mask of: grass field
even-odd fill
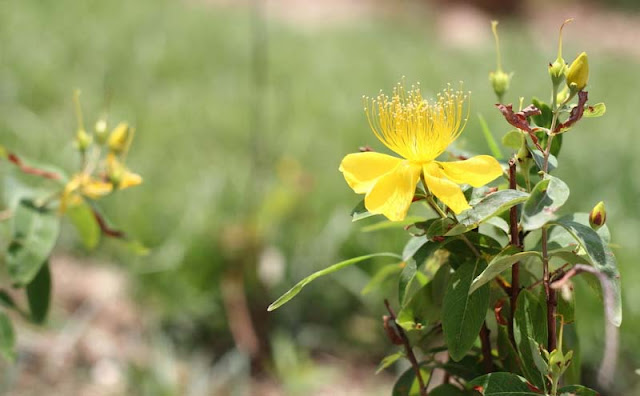
[[[214,332],[222,349],[231,345],[220,301],[220,283],[233,264],[253,266],[238,259],[226,238],[238,229],[242,245],[249,229],[261,248],[269,246],[282,253],[287,264],[284,275],[266,290],[250,290],[252,305],[261,310],[291,284],[314,270],[358,253],[402,248],[403,234],[397,230],[363,234],[350,222],[349,211],[358,201],[337,170],[341,157],[365,144],[382,150],[367,126],[360,98],[391,87],[404,75],[408,82],[421,81],[424,91],[436,93],[448,82],[463,81],[472,94],[472,116],[457,147],[487,154],[476,114],[482,113],[497,139],[510,129],[493,106],[495,100],[486,75],[495,67],[492,41],[469,48],[452,48],[439,41],[428,10],[422,16],[365,18],[342,24],[310,27],[271,19],[256,34],[255,16],[243,9],[225,9],[210,5],[159,0],[60,2],[15,2],[0,15],[0,142],[28,158],[55,162],[71,170],[76,158],[69,142],[75,128],[71,102],[72,89],[80,88],[86,115],[94,119],[101,113],[107,96],[111,120],[127,119],[138,127],[128,166],[145,176],[144,184],[105,202],[112,219],[153,249],[149,257],[135,259],[115,243],[106,243],[98,254],[117,259],[135,274],[139,298],[175,327],[189,331],[191,345],[200,345],[198,337]],[[638,331],[640,327],[637,258],[640,254],[639,236],[640,156],[637,82],[638,60],[619,54],[594,51],[565,42],[566,59],[584,50],[589,52],[591,68],[590,99],[608,104],[606,117],[587,120],[565,137],[558,176],[568,181],[572,194],[567,210],[589,211],[598,200],[605,200],[622,275],[625,317],[622,328],[620,369],[624,383],[636,381],[633,372],[640,364]],[[377,316],[382,312],[381,295],[359,296],[359,289],[368,281],[369,271],[363,267],[305,291],[296,302],[271,316],[272,326],[297,335],[308,324],[318,324],[337,334],[348,326],[351,309]],[[514,22],[504,22],[502,36],[505,68],[516,73],[507,100],[518,103],[515,95],[549,97],[546,64],[555,57],[556,31],[537,38]],[[595,298],[585,295],[579,304],[584,353],[591,369],[596,368],[602,345],[602,308]],[[82,255],[77,241],[68,237],[63,247]],[[314,313],[304,309],[312,300],[318,306]]]

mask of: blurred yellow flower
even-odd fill
[[[432,103],[423,98],[419,86],[406,92],[402,84],[398,84],[390,98],[382,93],[375,99],[366,99],[365,111],[373,132],[381,142],[404,159],[375,152],[365,152],[350,154],[344,157],[339,168],[348,184],[357,194],[365,194],[365,206],[369,212],[386,216],[389,220],[399,221],[404,219],[414,196],[416,185],[422,174],[430,192],[457,214],[470,207],[458,184],[469,184],[474,187],[485,185],[502,174],[502,167],[492,156],[480,155],[463,161],[443,162],[434,160],[462,133],[466,119],[463,111],[467,97],[465,93],[448,88],[438,95],[436,101]]]
[[[139,175],[128,170],[117,158],[115,154],[109,153],[107,156],[107,174],[110,181],[120,190],[138,185],[142,183],[142,177]]]
[[[66,184],[61,196],[59,209],[60,213],[64,213],[68,207],[77,205],[82,202],[84,196],[93,199],[98,199],[110,193],[113,189],[113,185],[110,183],[96,179],[85,173],[78,173]]]

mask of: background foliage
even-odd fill
[[[376,265],[365,264],[305,289],[287,308],[269,316],[264,312],[268,303],[305,275],[339,260],[372,251],[401,250],[404,234],[391,230],[361,233],[362,225],[352,225],[348,212],[357,201],[336,171],[342,156],[367,143],[380,150],[363,116],[359,97],[393,85],[403,74],[410,81],[421,81],[424,90],[437,90],[453,78],[463,80],[472,93],[472,111],[482,113],[497,138],[508,130],[492,105],[494,98],[486,76],[495,64],[487,21],[487,40],[469,47],[450,46],[443,38],[433,13],[404,2],[398,12],[327,24],[286,21],[269,14],[264,30],[256,30],[256,17],[250,10],[199,2],[151,0],[105,2],[62,0],[54,2],[15,2],[0,5],[0,139],[3,145],[30,158],[72,169],[73,149],[69,143],[74,129],[71,89],[82,88],[85,113],[95,119],[108,99],[112,119],[127,119],[137,126],[136,148],[129,157],[130,166],[146,177],[144,185],[104,203],[112,218],[153,249],[149,257],[134,259],[117,244],[103,242],[98,255],[124,265],[134,279],[134,291],[158,333],[166,335],[181,353],[203,352],[214,361],[234,347],[221,299],[221,284],[240,268],[244,271],[246,292],[264,342],[282,353],[293,344],[301,348],[376,361],[386,350],[379,322],[363,319],[383,313],[382,294],[360,295]],[[637,238],[640,222],[637,201],[640,191],[637,121],[637,57],[585,46],[579,19],[565,35],[565,59],[588,49],[592,73],[591,97],[607,102],[607,116],[583,123],[577,133],[566,136],[560,178],[573,180],[569,211],[585,211],[604,198],[622,275],[624,320],[621,330],[620,389],[632,387],[639,380],[633,371],[640,366],[637,303],[640,299],[635,259],[640,253]],[[524,23],[504,21],[500,28],[505,69],[517,71],[509,91],[544,97],[548,92],[537,83],[547,79],[544,65],[554,58],[555,31],[529,30]],[[578,313],[587,372],[596,367],[602,348],[602,311],[596,299],[578,289],[581,300]],[[457,146],[488,152],[474,114]],[[256,276],[256,261],[267,252],[272,252],[272,281]],[[86,254],[77,238],[66,238],[62,249],[81,256]],[[7,175],[9,165],[2,163],[0,170]],[[569,15],[558,15],[556,25]],[[585,39],[597,43],[597,34]],[[585,207],[570,206],[583,201]]]

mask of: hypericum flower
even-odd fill
[[[113,184],[116,187],[120,190],[138,185],[142,183],[142,177],[139,175],[130,171],[126,167],[123,163],[119,161],[115,154],[109,153],[107,156],[107,177]]]
[[[365,194],[365,206],[369,212],[386,216],[389,220],[396,221],[404,219],[412,201],[417,183],[422,175],[430,192],[457,214],[470,207],[458,184],[469,184],[474,187],[483,186],[502,174],[502,167],[492,156],[480,155],[463,161],[441,162],[435,160],[460,134],[466,122],[464,107],[467,95],[460,91],[454,91],[449,87],[439,94],[435,103],[423,99],[419,86],[406,91],[400,82],[394,90],[391,98],[381,93],[376,99],[365,99],[365,111],[373,132],[381,142],[404,159],[375,152],[365,152],[350,154],[344,157],[339,168],[351,188],[358,194]]]
[[[83,197],[88,197],[92,199],[98,199],[112,192],[114,186],[110,183],[97,179],[86,173],[78,173],[66,184],[61,196],[59,209],[60,213],[64,213],[68,207],[75,206],[83,202]]]

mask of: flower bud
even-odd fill
[[[589,222],[591,227],[596,230],[604,225],[606,221],[606,213],[604,203],[603,201],[600,201],[592,210],[589,215]]]
[[[83,129],[81,128],[77,130],[74,144],[77,149],[82,152],[86,151],[89,146],[90,146],[92,142],[92,137]]]
[[[495,93],[501,99],[508,89],[511,79],[511,75],[507,74],[501,70],[490,73],[489,78]]]
[[[129,144],[130,139],[130,135],[131,129],[127,123],[119,123],[114,129],[111,133],[108,140],[108,145],[110,150],[116,153],[120,153],[126,150]]]
[[[566,77],[567,86],[569,87],[572,92],[580,91],[584,89],[587,84],[589,75],[589,71],[588,58],[586,53],[582,52],[572,63],[567,70]]]
[[[549,69],[548,69],[552,82],[554,86],[558,86],[562,82],[565,77],[567,66],[565,60],[560,57],[551,64],[549,64]]]
[[[105,143],[108,137],[107,124],[106,118],[102,117],[95,123],[94,130],[95,128],[95,134],[97,142],[101,145]]]

